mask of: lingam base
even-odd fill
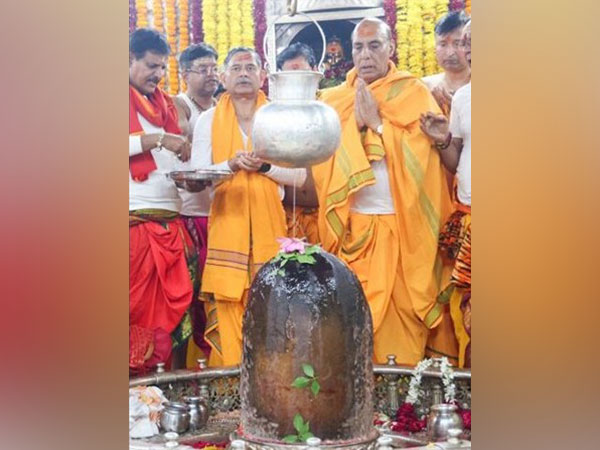
[[[246,450],[307,450],[307,444],[303,443],[288,444],[280,442],[265,441],[241,435],[236,431],[230,435],[230,441],[239,440],[243,441],[246,445]],[[356,450],[373,450],[377,448],[376,441],[379,436],[379,432],[374,428],[371,435],[366,440],[356,441],[320,442],[319,449],[333,449]]]

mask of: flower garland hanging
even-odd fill
[[[204,38],[202,23],[202,0],[190,0],[191,8],[191,32],[192,42],[195,44],[202,42]]]
[[[422,0],[423,37],[424,47],[423,67],[424,75],[430,75],[438,72],[438,67],[435,50],[435,34],[434,36],[436,13],[436,0]]]
[[[147,6],[145,0],[135,0],[136,16],[136,24],[137,28],[145,28],[149,26],[148,19],[148,11]]]
[[[152,0],[152,5],[153,27],[157,30],[163,34],[165,30],[164,27],[164,15],[162,1],[160,0]]]
[[[454,372],[446,357],[440,358],[431,358],[425,359],[419,362],[413,371],[408,392],[403,405],[398,409],[395,420],[391,425],[392,431],[402,431],[417,432],[423,430],[426,426],[426,418],[419,419],[416,415],[414,406],[417,402],[421,394],[421,382],[423,373],[429,368],[433,366],[438,365],[442,374],[442,383],[444,387],[444,398],[446,403],[455,403],[456,388],[454,382]]]
[[[254,47],[260,56],[264,65],[265,61],[265,56],[263,50],[263,42],[267,27],[265,9],[265,0],[254,0],[254,28],[255,30]]]
[[[178,18],[178,33],[179,37],[178,42],[178,53],[180,53],[187,48],[190,44],[189,21],[189,7],[188,0],[177,0]]]
[[[464,0],[450,0],[449,5],[449,11],[456,11],[464,9],[465,5]]]
[[[254,32],[253,9],[253,4],[252,0],[241,0],[241,5],[242,19],[241,17],[242,32],[241,41],[243,46],[254,48]]]
[[[228,0],[228,14],[229,36],[229,48],[233,48],[238,47],[242,45],[242,14],[241,5],[239,0]]]
[[[176,60],[177,44],[176,36],[177,34],[176,19],[175,0],[166,0],[166,20],[167,39],[170,49],[170,54],[168,58],[168,90],[169,94],[174,95],[179,92],[179,81],[177,59]]]
[[[216,12],[217,0],[202,0],[202,21],[204,36],[204,42],[216,48],[217,34],[217,21]]]
[[[408,70],[416,77],[421,77],[424,75],[423,66],[423,22],[421,10],[421,0],[414,0],[408,2],[407,12],[408,30],[407,42],[409,43],[408,56]]]
[[[384,0],[383,6],[384,10],[385,22],[390,26],[392,34],[392,40],[397,43],[396,24],[397,17],[396,16],[396,0]],[[398,61],[397,56],[397,44],[394,50],[394,52],[391,59],[397,64]]]
[[[395,26],[396,38],[396,47],[397,45],[396,53],[398,61],[397,66],[399,70],[408,70],[408,48],[409,50],[408,33],[409,27],[407,14],[408,0],[396,0],[396,22]]]
[[[229,46],[228,19],[228,0],[219,0],[216,6],[216,48],[219,58],[218,63],[222,64],[230,47]]]
[[[130,33],[134,31],[136,27],[136,15],[135,0],[129,0],[129,31]]]
[[[465,0],[465,11],[470,17],[471,13],[471,0]]]

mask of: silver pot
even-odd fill
[[[321,72],[307,71],[281,71],[269,75],[269,86],[271,102],[259,108],[255,114],[252,131],[252,139],[254,151],[260,158],[284,167],[308,167],[325,161],[333,155],[340,143],[341,129],[339,117],[335,110],[322,102],[315,100],[319,82],[323,76]],[[305,16],[314,23],[320,32],[323,40],[323,53],[319,65],[321,71],[326,44],[325,36],[319,24],[310,17]],[[263,47],[266,55],[266,38]]]
[[[206,426],[208,419],[208,410],[206,406],[202,403],[202,398],[198,396],[190,397],[184,397],[184,402],[188,405],[189,409],[190,419],[190,425],[189,427],[190,431],[196,431],[200,430]]]
[[[254,152],[261,158],[278,165],[286,167],[308,167],[325,161],[333,155],[340,143],[341,127],[337,112],[329,106],[315,99],[318,82],[322,76],[319,72],[303,71],[284,71],[269,75],[270,83],[275,86],[276,98],[271,102],[263,106],[256,112],[253,125],[252,136]]]
[[[448,430],[453,429],[463,429],[463,424],[461,416],[457,412],[457,406],[455,405],[443,403],[431,406],[431,411],[428,417],[427,430],[429,439],[433,441],[443,441],[448,439],[449,435]]]
[[[161,411],[159,423],[163,431],[170,432],[183,433],[187,431],[190,425],[190,419],[189,406],[184,403],[176,402],[166,402],[162,411]]]

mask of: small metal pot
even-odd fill
[[[457,412],[457,406],[455,405],[443,403],[431,406],[431,411],[428,417],[427,429],[429,439],[433,441],[444,441],[448,439],[449,436],[448,429],[463,429],[463,424],[461,416]]]
[[[205,427],[208,420],[208,410],[202,402],[202,398],[198,396],[183,397],[185,402],[190,408],[190,431],[196,431],[200,430]]]
[[[184,403],[176,402],[168,402],[163,404],[164,407],[160,415],[159,423],[163,431],[170,432],[183,433],[187,431],[190,425],[190,419],[189,406]]]

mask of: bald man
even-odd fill
[[[424,83],[409,73],[398,71],[390,59],[395,46],[389,26],[379,19],[368,18],[361,21],[352,32],[352,54],[354,66],[341,85],[322,92],[321,99],[337,110],[342,124],[341,144],[331,159],[312,168],[319,201],[319,234],[324,248],[347,262],[357,275],[365,292],[373,318],[375,363],[385,363],[387,354],[395,354],[399,363],[415,364],[423,358],[429,329],[438,326],[442,316],[436,301],[441,279],[441,266],[437,254],[439,229],[451,212],[451,202],[439,155],[419,127],[419,116],[426,111],[441,112],[434,98]]]

